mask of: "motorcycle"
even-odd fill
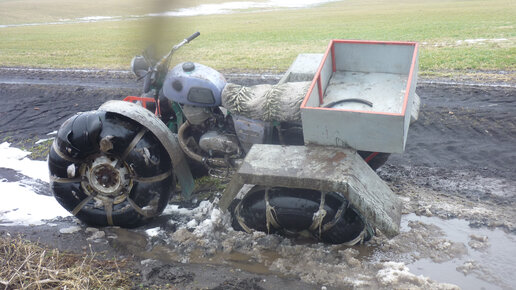
[[[134,74],[143,80],[143,94],[138,97],[128,97],[121,101],[109,101],[97,110],[74,115],[63,123],[52,145],[48,160],[51,188],[57,201],[80,220],[88,224],[99,226],[137,227],[160,215],[168,203],[178,181],[184,196],[188,197],[193,187],[193,177],[207,174],[226,179],[238,168],[246,154],[254,144],[304,145],[299,106],[309,86],[310,82],[281,82],[275,85],[260,85],[249,87],[228,83],[220,72],[199,63],[185,62],[168,69],[173,55],[180,48],[200,35],[198,31],[175,46],[164,56],[156,61],[148,51],[132,59],[131,68]],[[306,232],[323,242],[352,244],[368,240],[373,234],[373,230],[347,200],[339,192],[323,192],[307,189],[274,187],[270,188],[255,185],[242,199],[235,199],[231,207],[233,228],[250,232],[254,230],[291,235]],[[358,151],[374,171],[384,164],[390,154]]]

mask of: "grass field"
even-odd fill
[[[305,9],[188,17],[174,17],[91,23],[0,28],[0,66],[128,68],[131,57],[139,53],[147,44],[159,41],[159,47],[168,47],[196,31],[201,31],[201,36],[177,54],[174,61],[193,60],[222,70],[281,71],[286,69],[298,53],[319,53],[324,51],[330,39],[357,39],[415,41],[421,42],[420,61],[420,71],[425,74],[464,72],[470,70],[493,70],[516,71],[516,0],[438,0],[434,1],[412,0],[344,0],[313,8]],[[97,14],[99,7],[91,7],[78,14],[68,15],[68,18],[98,15],[126,15],[152,12],[150,8],[146,9],[139,6],[117,8],[120,0],[109,0],[110,7],[109,14]],[[10,4],[11,11],[16,11],[16,4],[32,1],[0,0],[0,12],[5,4]],[[65,0],[45,0],[57,3]],[[11,23],[19,23],[20,19],[13,19]],[[23,10],[24,15],[29,15],[31,11]],[[196,1],[187,3],[204,3],[208,1]],[[42,22],[42,12],[37,14]],[[185,4],[180,1],[174,5]]]

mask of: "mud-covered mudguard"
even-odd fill
[[[154,134],[166,149],[171,159],[175,174],[181,187],[184,197],[188,199],[194,188],[194,183],[192,175],[185,156],[179,145],[177,138],[161,120],[146,109],[130,102],[114,100],[105,103],[99,107],[99,110],[120,114],[137,122],[146,128]]]

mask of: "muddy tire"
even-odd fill
[[[322,193],[316,190],[278,187],[268,188],[256,186],[246,194],[244,198],[233,203],[230,208],[233,220],[232,226],[236,230],[243,230],[249,232],[255,230],[270,233],[276,233],[291,236],[304,232],[308,232],[319,241],[332,244],[355,244],[359,242],[366,241],[371,238],[371,230],[356,211],[343,196],[334,192]]]
[[[175,186],[170,157],[164,147],[153,134],[141,125],[130,119],[118,114],[101,111],[90,111],[73,116],[63,123],[51,148],[48,160],[50,174],[51,188],[55,197],[60,204],[82,221],[90,225],[107,226],[136,227],[159,215],[164,209]]]

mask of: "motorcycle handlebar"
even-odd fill
[[[170,58],[176,50],[177,50],[182,46],[188,43],[200,35],[200,32],[196,32],[178,44],[173,47],[169,52],[153,65],[149,66],[147,74],[145,75],[144,90],[146,94],[149,91],[152,85],[155,85],[156,80],[162,77],[158,77],[161,75],[165,76],[170,62]],[[147,62],[150,63],[150,61]]]
[[[185,39],[187,43],[191,41],[200,35],[200,32],[196,32],[192,34],[192,35]]]
[[[154,69],[155,70],[159,69],[157,68],[165,64],[168,66],[168,62],[170,57],[171,57],[174,52],[184,45],[188,43],[200,35],[200,32],[196,32],[192,34],[192,35],[185,39],[181,42],[173,47],[169,52],[167,55],[163,56],[161,60],[155,64]]]

